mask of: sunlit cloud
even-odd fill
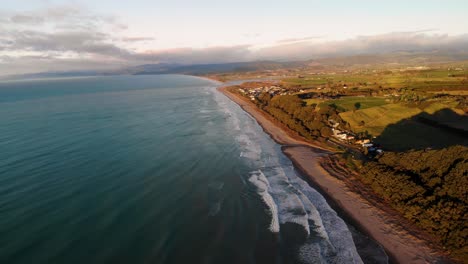
[[[132,33],[127,25],[117,16],[96,13],[81,6],[67,5],[25,12],[1,12],[0,25],[0,75],[49,70],[108,69],[152,63],[200,64],[266,60],[301,60],[361,54],[375,54],[404,51],[417,52],[443,51],[450,52],[468,52],[468,34],[454,35],[439,33],[439,30],[431,28],[404,32],[395,32],[384,34],[357,36],[342,40],[332,40],[322,35],[311,35],[304,37],[286,37],[266,44],[248,43],[263,35],[259,33],[247,33],[238,37],[245,40],[246,44],[220,45],[202,48],[196,48],[188,46],[162,50],[152,48],[152,44],[164,39],[158,36],[156,32],[150,35]]]

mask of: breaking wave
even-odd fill
[[[278,211],[277,206],[270,193],[270,185],[264,174],[260,171],[255,171],[250,173],[249,181],[252,185],[256,187],[256,191],[257,193],[268,208],[271,215],[271,222],[269,228],[270,231],[274,233],[279,233],[280,227],[278,217]]]
[[[362,263],[353,241],[351,233],[345,223],[327,203],[323,196],[297,175],[292,164],[281,151],[280,146],[264,133],[259,125],[237,105],[220,93],[215,92],[214,96],[221,110],[228,121],[226,125],[234,133],[241,152],[240,156],[253,170],[249,173],[247,182],[267,207],[271,218],[270,224],[268,228],[271,232],[280,234],[281,242],[296,251],[297,261],[303,263]]]

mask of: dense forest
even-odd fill
[[[342,120],[336,107],[330,106],[321,107],[320,109],[315,105],[307,106],[304,101],[295,95],[288,95],[271,97],[271,95],[267,93],[263,93],[258,96],[256,102],[259,107],[271,115],[276,119],[286,125],[291,129],[297,132],[302,136],[308,139],[315,139],[313,140],[328,138],[332,135],[331,122],[335,124],[340,124],[340,127],[348,127],[347,123]]]
[[[362,181],[372,187],[374,191],[383,197],[395,208],[402,213],[405,217],[435,236],[444,246],[455,251],[459,256],[468,257],[468,147],[460,146],[454,146],[445,149],[435,150],[410,151],[401,153],[387,152],[377,160],[368,162],[361,170],[361,176]]]

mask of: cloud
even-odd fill
[[[41,52],[45,54],[65,52],[74,53],[79,57],[109,57],[115,59],[129,59],[134,54],[123,43],[125,42],[142,41],[143,38],[124,38],[114,36],[107,32],[117,33],[127,26],[121,24],[117,18],[113,16],[95,14],[79,6],[61,6],[51,8],[33,11],[7,15],[7,19],[0,21],[0,28],[2,28],[2,34],[0,37],[0,50],[6,52],[19,54],[32,51]],[[144,38],[146,41],[152,38]]]
[[[428,29],[424,29],[412,31],[406,31],[398,32],[396,33],[401,33],[414,34],[423,33],[434,32],[439,31],[439,29],[433,28],[426,28]]]
[[[148,41],[155,40],[155,38],[151,37],[125,37],[121,39],[122,41],[127,42],[133,42]]]
[[[409,32],[397,32],[372,36],[360,36],[346,40],[334,41],[310,42],[301,42],[282,44],[264,48],[257,51],[256,56],[257,59],[279,59],[283,60],[294,59],[307,59],[340,56],[363,54],[375,54],[397,52],[401,51],[418,52],[438,51],[453,52],[468,52],[468,34],[455,36],[451,36],[443,34],[433,34]]]
[[[334,41],[318,41],[319,37],[309,37],[301,39],[288,39],[280,41],[275,45],[266,47],[256,47],[249,45],[242,45],[226,47],[216,47],[201,49],[194,49],[188,48],[149,52],[144,55],[157,61],[166,62],[189,63],[217,63],[262,60],[302,60],[329,57],[343,56],[365,54],[378,54],[404,51],[413,52],[424,52],[439,51],[451,53],[464,52],[468,53],[468,34],[464,35],[452,36],[441,34],[429,34],[422,32],[397,32],[372,36],[360,36],[346,40]],[[318,40],[310,42],[309,39]]]
[[[190,64],[216,63],[235,62],[250,60],[252,56],[249,45],[237,45],[239,46],[219,47],[213,47],[201,49],[186,48],[182,48],[160,51],[147,52],[141,56],[151,60],[155,60],[163,62],[175,63]]]
[[[25,11],[17,13],[2,12],[0,20],[0,26],[5,26],[9,28],[25,27],[26,26],[39,27],[48,26],[54,28],[70,29],[77,28],[93,29],[102,27],[104,25],[111,27],[114,29],[124,29],[127,27],[120,22],[116,16],[108,15],[96,14],[82,6],[76,5],[61,5],[42,9],[29,11]]]
[[[138,43],[155,41],[155,38],[147,36],[125,36],[123,30],[128,27],[121,23],[117,16],[96,14],[79,6],[61,6],[52,8],[20,13],[2,13],[0,19],[0,75],[50,70],[105,69],[151,63],[173,63],[190,64],[219,63],[260,60],[300,60],[349,55],[385,53],[402,51],[421,52],[433,51],[460,52],[468,52],[468,34],[455,36],[433,33],[437,30],[429,29],[410,32],[398,32],[369,36],[359,36],[345,40],[327,41],[322,36],[311,36],[300,38],[288,38],[280,40],[271,46],[234,45],[203,48],[177,48],[166,50],[155,50],[138,53],[131,48]]]
[[[144,40],[140,38],[122,38],[119,34],[125,27],[116,16],[96,14],[80,6],[66,5],[44,9],[18,13],[10,13],[3,11],[0,21],[0,68],[0,75],[22,73],[32,71],[43,71],[49,69],[55,69],[68,70],[83,67],[83,69],[99,67],[107,68],[113,64],[115,68],[125,64],[137,63],[141,61],[147,61],[147,57],[136,53],[130,49],[132,42]],[[151,38],[143,38],[150,41]]]
[[[10,18],[10,22],[14,23],[23,24],[40,24],[44,22],[44,18],[43,17],[27,15],[23,15],[19,14],[20,15],[15,15],[11,17]]]
[[[129,52],[113,44],[106,41],[110,37],[106,34],[101,32],[79,31],[65,31],[61,32],[47,33],[36,31],[14,31],[9,33],[10,39],[10,43],[9,47],[12,49],[31,51],[54,52],[67,52],[86,53],[99,55],[120,56],[127,54]]]
[[[291,38],[279,40],[278,39],[277,43],[282,44],[287,43],[302,42],[311,41],[323,38],[325,36],[308,36],[310,37],[296,38]]]

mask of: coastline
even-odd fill
[[[432,244],[427,239],[423,239],[417,232],[413,232],[400,223],[405,220],[393,211],[382,207],[372,199],[368,199],[365,195],[355,192],[343,181],[331,174],[320,164],[319,159],[334,153],[324,145],[307,142],[288,128],[264,112],[247,99],[239,95],[227,91],[226,87],[219,87],[216,89],[236,103],[256,120],[266,133],[270,135],[273,140],[282,146],[283,153],[290,158],[296,169],[308,180],[310,184],[323,194],[336,210],[357,228],[382,246],[392,262],[401,263],[445,263],[450,262],[443,251]]]

